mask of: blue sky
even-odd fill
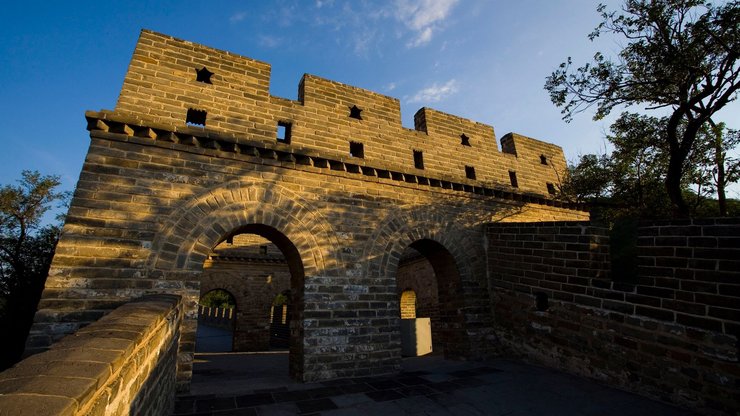
[[[596,2],[584,0],[535,1],[443,0],[356,1],[323,0],[287,1],[155,1],[133,0],[124,2],[86,1],[25,1],[4,3],[0,29],[1,76],[0,113],[7,125],[0,133],[0,185],[16,180],[24,168],[62,176],[64,190],[74,188],[90,141],[85,130],[84,110],[113,109],[140,29],[145,28],[271,63],[272,67],[271,94],[296,100],[298,83],[305,72],[400,98],[404,125],[411,128],[415,111],[425,106],[492,125],[498,138],[511,131],[561,145],[571,162],[581,155],[605,149],[604,135],[610,120],[595,123],[587,111],[567,125],[543,88],[546,76],[570,55],[578,65],[587,62],[597,49],[613,55],[620,47],[612,38],[591,43],[586,36],[599,22]],[[740,107],[735,103],[720,113],[718,119],[740,129]],[[740,197],[740,192],[732,191],[730,197]],[[620,3],[607,1],[612,8]]]

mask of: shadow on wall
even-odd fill
[[[439,296],[455,307],[444,312],[445,327],[457,346],[448,350],[452,356],[481,357],[491,353],[493,335],[484,331],[490,318],[483,229],[483,223],[537,217],[550,208],[512,200],[502,200],[452,189],[424,188],[403,181],[374,179],[379,185],[369,187],[361,174],[343,172],[318,176],[325,168],[299,167],[296,162],[247,157],[237,162],[212,149],[193,153],[193,147],[175,144],[159,148],[157,142],[113,133],[94,132],[91,147],[74,198],[29,341],[29,350],[47,346],[55,339],[90,322],[127,300],[151,293],[177,293],[184,297],[186,315],[180,347],[179,381],[186,389],[195,348],[197,307],[204,267],[213,249],[236,234],[251,233],[267,239],[283,252],[290,274],[292,326],[291,375],[302,380],[350,376],[360,371],[394,372],[400,368],[399,309],[396,275],[405,249],[412,246],[429,259],[440,282]],[[174,158],[187,153],[186,167],[160,167],[176,165]],[[343,192],[333,191],[338,176],[345,184]],[[151,162],[131,163],[132,157]]]

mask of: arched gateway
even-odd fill
[[[560,147],[515,134],[504,135],[499,152],[492,127],[426,108],[417,111],[414,130],[402,127],[399,100],[310,75],[301,80],[297,101],[269,95],[270,65],[149,31],[142,31],[115,110],[86,113],[91,142],[28,343],[28,351],[38,351],[129,300],[151,293],[175,293],[185,298],[186,318],[179,345],[178,382],[181,389],[189,388],[202,267],[215,246],[242,232],[255,233],[279,247],[289,268],[291,305],[291,375],[305,381],[390,373],[400,370],[399,300],[396,276],[404,250],[411,246],[429,260],[438,278],[440,319],[444,319],[446,352],[455,357],[476,358],[491,354],[496,345],[490,326],[491,312],[483,224],[498,221],[586,220],[588,214],[553,200],[548,193],[566,165]]]

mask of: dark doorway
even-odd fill
[[[416,341],[420,346],[423,342],[424,319],[429,319],[431,326],[431,344],[433,353],[444,353],[446,357],[463,357],[464,322],[461,310],[462,303],[460,277],[454,258],[446,248],[439,243],[428,239],[422,239],[413,243],[405,250],[399,263],[397,274],[397,285],[401,311],[402,325],[414,326]],[[410,293],[415,294],[415,305],[414,316],[410,317],[408,304]],[[420,356],[423,352],[423,348],[415,350]],[[408,345],[404,345],[404,351],[410,351]],[[404,322],[411,319],[417,322]],[[402,334],[408,330],[402,330]]]

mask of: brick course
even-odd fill
[[[740,236],[740,225],[735,218],[642,223],[639,228],[637,284],[628,284],[610,280],[609,273],[607,230],[585,223],[492,224],[488,226],[488,259],[494,296],[494,314],[497,333],[508,350],[542,363],[590,377],[656,398],[694,408],[706,414],[734,414],[739,407],[740,366],[738,362],[740,295],[738,273],[724,265],[740,257],[740,247],[706,251],[705,246],[728,246]],[[549,298],[547,308],[538,308],[537,295]]]
[[[10,369],[0,373],[0,414],[67,415],[128,415],[132,414],[169,415],[173,410],[176,385],[176,367],[179,335],[182,318],[182,305],[178,296],[156,295],[124,305],[92,324],[61,340],[48,351],[26,359]]]

